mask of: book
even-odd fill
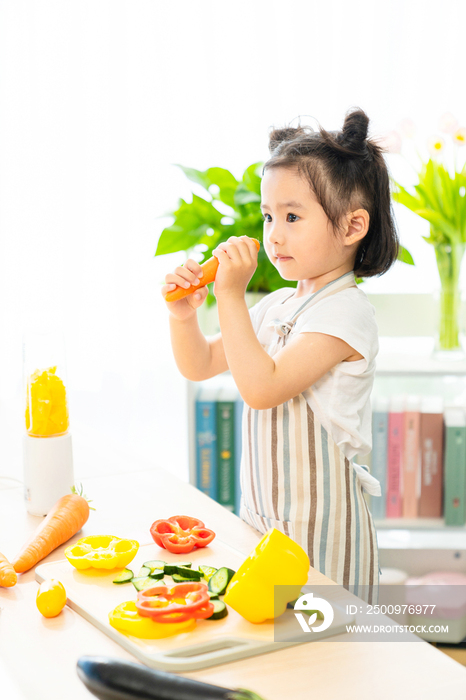
[[[217,501],[217,451],[216,447],[217,435],[217,409],[216,400],[219,390],[218,382],[202,382],[195,400],[195,430],[196,452],[196,487],[206,495]]]
[[[387,456],[388,434],[388,418],[389,400],[384,397],[376,397],[373,402],[372,423],[372,441],[371,464],[371,472],[374,477],[379,480],[381,487],[381,497],[371,497],[370,504],[373,517],[377,519],[384,519],[386,515],[387,481]]]
[[[464,410],[460,408],[446,408],[444,412],[445,434],[444,481],[444,504],[445,526],[461,526],[465,524],[466,520],[465,498],[466,494],[466,419]]]
[[[420,439],[420,469],[418,490],[419,494],[418,507],[418,517],[441,517],[443,512],[443,399],[439,396],[423,397],[421,404]]]
[[[403,445],[404,409],[404,397],[399,395],[393,395],[390,399],[389,405],[388,424],[387,467],[387,483],[386,518],[397,518],[402,517],[402,449]]]
[[[238,396],[238,391],[232,377],[226,376],[217,396],[217,502],[233,512],[235,508],[236,500],[235,493],[236,489],[235,466],[235,406]]]
[[[404,420],[403,427],[403,442],[401,463],[402,467],[402,516],[405,518],[416,518],[418,513],[418,489],[420,469],[420,423],[421,419],[420,406],[420,398],[416,396],[408,395],[405,401],[405,410],[403,416]]]
[[[235,507],[234,512],[238,517],[240,513],[241,493],[240,475],[242,456],[242,419],[244,407],[244,402],[239,393],[235,405]]]

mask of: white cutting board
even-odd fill
[[[104,572],[94,570],[78,571],[66,559],[37,566],[35,573],[36,580],[40,583],[46,579],[53,578],[62,581],[67,593],[67,604],[74,610],[145,664],[154,668],[169,671],[191,671],[276,650],[303,642],[303,634],[293,611],[289,609],[277,619],[255,624],[249,622],[228,606],[228,615],[220,620],[198,620],[194,630],[168,638],[157,640],[140,639],[120,632],[108,623],[108,614],[120,603],[137,598],[137,591],[131,583],[118,585],[111,583],[118,571]],[[160,559],[170,563],[189,561],[218,568],[225,566],[237,571],[245,557],[225,543],[216,538],[209,546],[181,555],[171,553],[154,544],[141,546],[134,560],[128,566],[136,576],[145,561]],[[344,633],[347,625],[354,621],[354,617],[347,615],[343,608],[333,603],[334,619],[331,626],[323,632],[309,634],[309,641],[320,640],[326,637]],[[274,642],[274,628],[278,630],[278,624],[285,637],[290,642]],[[169,586],[175,584],[170,576],[166,576],[165,581]],[[161,580],[154,581],[154,585],[163,584]]]

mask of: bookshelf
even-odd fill
[[[466,406],[466,360],[447,361],[436,359],[433,354],[434,348],[434,340],[432,336],[415,336],[413,337],[380,337],[380,349],[377,361],[377,372],[374,384],[373,396],[389,397],[394,394],[414,394],[420,396],[442,396],[445,407]],[[455,533],[459,532],[466,550],[466,526],[446,526],[443,518],[395,518],[375,519],[375,525],[378,531],[387,530],[424,531],[426,534],[439,531],[440,537],[449,538]]]

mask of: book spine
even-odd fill
[[[402,514],[404,518],[416,518],[418,514],[418,484],[420,464],[420,411],[406,411],[404,415],[404,431],[402,457],[401,461],[403,470]]]
[[[463,526],[466,522],[465,499],[466,451],[466,429],[464,425],[447,425],[445,433],[445,488],[444,503],[445,525],[450,526]]]
[[[240,512],[241,494],[241,486],[240,479],[242,455],[242,420],[244,405],[244,400],[240,397],[235,402],[235,511],[234,509],[235,514],[239,516]]]
[[[371,473],[381,483],[381,497],[377,497],[371,498],[371,509],[373,518],[380,519],[384,519],[386,515],[387,481],[387,455],[388,433],[388,411],[374,411],[373,416],[373,442],[371,460]]]
[[[390,411],[388,417],[388,436],[387,459],[387,490],[386,513],[386,518],[398,518],[402,516],[402,486],[401,482],[403,433],[403,422],[404,424],[403,412],[398,412]]]
[[[216,439],[216,405],[215,401],[203,401],[198,399],[195,403],[196,437],[196,487],[205,494],[215,500],[217,499],[217,462]]]
[[[419,506],[418,513],[420,517],[441,517],[443,508],[443,413],[422,413],[420,430],[421,460]]]
[[[229,510],[233,512],[235,508],[235,401],[217,401],[217,501]]]

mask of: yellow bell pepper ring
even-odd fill
[[[148,639],[159,639],[190,631],[196,626],[196,620],[192,619],[176,623],[164,623],[156,622],[150,618],[140,616],[136,607],[135,601],[127,601],[117,606],[109,615],[109,622],[111,626],[120,631],[139,638]]]
[[[139,544],[136,540],[123,539],[113,536],[102,535],[100,536],[88,536],[80,539],[73,545],[66,548],[64,552],[65,556],[74,567],[80,570],[92,568],[97,569],[104,569],[125,568],[134,558],[139,548]]]
[[[224,598],[225,604],[229,605],[243,617],[253,623],[259,623],[279,616],[285,611],[287,603],[299,597],[302,586],[307,583],[310,561],[308,556],[302,547],[277,529],[272,528],[263,537],[254,550],[240,567],[229,583]]]

